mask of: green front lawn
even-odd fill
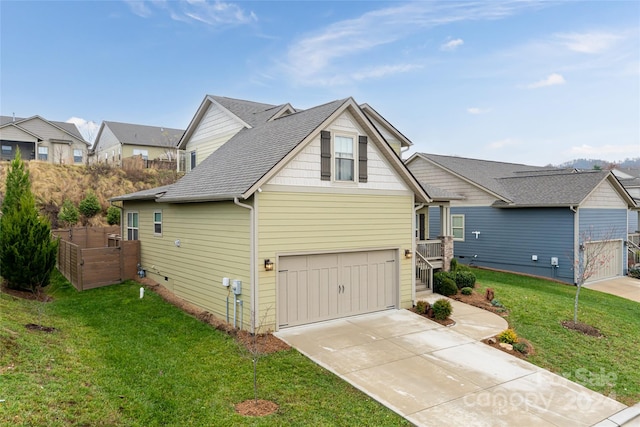
[[[598,328],[605,337],[599,338],[590,337],[562,327],[560,321],[573,319],[573,304],[576,287],[529,277],[478,269],[474,270],[478,280],[476,291],[483,294],[487,286],[495,289],[495,297],[510,311],[507,320],[519,335],[529,340],[535,348],[535,354],[530,356],[528,360],[536,365],[565,376],[593,390],[610,396],[630,406],[640,401],[640,304],[615,296],[583,288],[580,294],[578,320]]]
[[[242,417],[234,412],[234,404],[253,398],[253,377],[252,364],[233,339],[174,308],[151,291],[139,300],[139,284],[132,282],[78,293],[56,271],[49,291],[55,299],[47,304],[17,299],[6,294],[0,294],[0,425],[95,426],[308,425],[410,425],[405,420],[293,350],[281,352],[263,357],[258,364],[259,398],[275,401],[280,407],[277,413],[261,418]],[[54,333],[26,330],[28,322],[57,328]]]

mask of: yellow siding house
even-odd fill
[[[188,173],[174,185],[117,197],[123,205],[123,236],[141,240],[142,269],[153,279],[180,297],[244,329],[265,331],[382,310],[411,307],[415,296],[415,209],[432,201],[404,165],[399,152],[411,142],[366,104],[358,105],[351,97],[303,110],[295,109],[289,104],[273,105],[209,95],[202,102],[177,147],[187,153]]]

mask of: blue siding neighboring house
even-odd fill
[[[616,263],[591,277],[599,279],[606,276],[627,274],[626,242],[628,212],[637,206],[632,198],[612,173],[605,171],[587,171],[565,170],[419,153],[407,160],[407,166],[418,180],[429,185],[434,185],[459,196],[451,201],[450,210],[455,257],[462,263],[552,278],[568,283],[575,283],[574,261],[579,258],[589,241],[606,240],[609,264]],[[440,210],[431,208],[428,212],[428,237],[435,238],[440,232]]]

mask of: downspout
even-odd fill
[[[574,285],[577,284],[578,267],[574,263],[579,262],[579,243],[580,245],[579,238],[580,234],[579,221],[579,217],[578,208],[574,206],[569,206],[570,210],[574,213],[574,244],[573,257],[572,261],[574,274]]]
[[[256,302],[256,273],[255,271],[256,267],[255,262],[257,254],[256,255],[255,234],[255,220],[254,207],[250,205],[242,203],[239,201],[238,197],[234,197],[234,204],[243,208],[250,209],[250,272],[251,290],[250,309],[253,316],[251,316],[251,333],[255,333]]]
[[[411,264],[412,262],[411,272],[412,282],[412,289],[411,293],[412,303],[414,306],[416,303],[416,297],[415,293],[416,281],[416,257],[417,259],[416,251],[417,249],[415,232],[416,230],[416,219],[417,211],[423,208],[426,204],[422,203],[414,207],[414,213],[412,217],[412,250],[413,254]]]

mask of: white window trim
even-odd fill
[[[451,230],[452,236],[454,236],[454,231],[453,233],[454,228],[462,228],[462,238],[458,238],[454,237],[453,238],[454,241],[465,241],[465,229],[466,225],[465,220],[465,215],[463,214],[452,214],[450,215],[451,225]],[[461,217],[462,219],[462,227],[454,227],[454,223],[453,218],[456,217]]]
[[[163,233],[163,211],[161,210],[155,210],[153,213],[153,230],[154,236],[158,237],[162,237]],[[160,214],[160,222],[156,222],[155,216],[156,214]],[[160,233],[156,233],[156,224],[160,224]]]
[[[332,157],[331,168],[331,172],[332,181],[336,183],[349,185],[358,184],[358,175],[359,177],[358,164],[359,155],[358,151],[359,147],[358,140],[358,134],[346,132],[339,132],[331,131],[331,153]],[[336,164],[337,158],[335,146],[335,138],[338,137],[349,138],[352,140],[353,152],[353,175],[352,180],[341,180],[337,179],[337,175]]]
[[[127,236],[127,240],[131,240],[129,238],[129,230],[137,230],[137,239],[132,239],[135,240],[140,240],[140,216],[138,211],[127,211],[126,214],[126,224]],[[129,224],[129,214],[133,214],[137,215],[138,221],[137,220],[138,224],[137,227],[130,227]]]
[[[38,148],[37,159],[43,161],[48,161],[49,157],[48,156],[49,153],[48,146],[38,146]],[[40,156],[43,155],[45,156],[45,159],[43,160],[40,159]],[[41,150],[45,150],[42,153],[41,152]]]

